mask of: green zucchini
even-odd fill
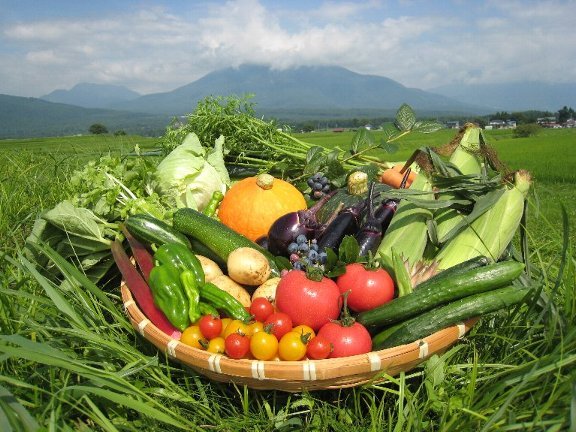
[[[188,238],[182,233],[172,227],[166,222],[145,214],[130,215],[125,221],[124,224],[126,228],[135,238],[149,246],[153,244],[157,246],[167,243],[180,243],[190,248],[191,244]]]
[[[524,268],[524,264],[516,261],[504,261],[488,265],[451,273],[450,277],[431,278],[418,286],[412,293],[395,299],[381,306],[359,314],[356,320],[367,327],[381,327],[405,320],[441,305],[470,295],[492,290],[509,284],[520,275]]]
[[[226,262],[228,257],[231,252],[241,247],[249,247],[257,250],[263,254],[268,260],[274,276],[279,276],[280,272],[274,255],[246,237],[231,229],[217,220],[193,209],[189,208],[180,208],[173,215],[173,227],[180,232],[202,243],[224,262]]]
[[[521,303],[529,292],[530,288],[519,287],[510,285],[486,292],[465,297],[454,301],[420,315],[395,326],[393,331],[387,329],[373,337],[373,349],[378,350],[410,343],[432,334],[447,327],[471,318],[483,315]]]

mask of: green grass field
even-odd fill
[[[88,160],[107,153],[128,154],[136,144],[143,149],[156,148],[157,140],[148,138],[99,136],[0,141],[0,431],[177,431],[181,430],[254,431],[563,431],[576,429],[576,276],[573,250],[576,209],[573,190],[576,185],[576,130],[543,130],[539,136],[515,140],[508,131],[486,131],[487,140],[512,169],[527,168],[535,177],[534,190],[530,197],[529,243],[534,285],[543,292],[536,304],[484,317],[459,344],[410,371],[381,384],[348,389],[289,394],[273,391],[257,391],[232,385],[215,383],[174,362],[141,338],[132,328],[123,312],[118,290],[105,290],[90,283],[72,268],[65,269],[66,284],[60,285],[38,273],[29,258],[22,254],[22,245],[38,213],[66,197],[70,173]],[[404,161],[416,147],[442,145],[456,133],[451,129],[428,135],[410,135],[398,142],[398,152],[381,157]],[[298,136],[306,141],[326,143],[344,148],[350,144],[351,134],[317,133]]]

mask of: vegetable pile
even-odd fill
[[[141,310],[161,331],[193,347],[239,359],[292,361],[350,356],[412,342],[459,322],[521,304],[531,293],[516,235],[522,233],[525,201],[532,180],[526,171],[508,172],[475,125],[466,125],[451,142],[439,148],[421,147],[406,161],[383,161],[367,155],[369,150],[384,147],[411,131],[432,132],[436,124],[417,122],[409,106],[400,107],[387,143],[375,145],[366,130],[359,130],[349,152],[308,145],[238,109],[238,104],[221,105],[209,98],[190,116],[188,124],[168,131],[165,140],[166,153],[147,158],[137,152],[125,161],[105,157],[78,173],[72,197],[40,217],[28,242],[29,253],[38,254],[39,245],[49,246],[77,264],[90,278],[103,284],[118,281],[118,270]],[[226,131],[226,135],[213,136],[216,130]],[[45,268],[57,277],[58,269]]]

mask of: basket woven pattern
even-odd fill
[[[386,376],[393,376],[413,368],[435,353],[444,351],[465,335],[477,320],[472,319],[444,329],[413,343],[360,355],[322,360],[284,361],[263,361],[247,359],[236,360],[220,354],[213,354],[184,344],[164,333],[151,323],[138,307],[126,285],[122,282],[121,291],[124,308],[134,328],[146,339],[174,359],[215,381],[243,384],[255,389],[273,389],[291,392],[350,387],[372,382],[384,381]]]

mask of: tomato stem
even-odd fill
[[[356,321],[356,320],[350,313],[347,304],[347,298],[350,292],[350,290],[349,290],[342,293],[343,301],[343,306],[342,311],[339,322],[341,326],[345,327],[349,327],[353,325]]]

